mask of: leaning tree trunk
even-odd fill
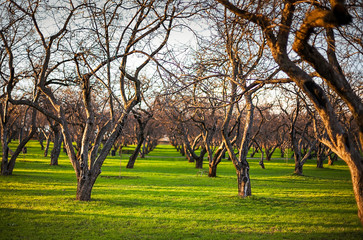
[[[254,148],[253,149],[253,150],[251,154],[250,155],[251,158],[253,158],[255,154],[259,152],[258,147]]]
[[[143,139],[139,139],[138,143],[134,151],[130,157],[127,165],[126,168],[132,169],[133,168],[138,155],[140,151],[140,149],[144,141],[144,137],[141,138]]]
[[[47,137],[46,144],[44,151],[44,157],[47,157],[48,155],[49,148],[51,139],[51,136],[50,135]]]

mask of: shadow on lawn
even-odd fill
[[[131,213],[122,214],[98,213],[91,213],[76,211],[72,212],[59,210],[48,211],[32,210],[25,210],[5,208],[0,208],[1,216],[20,216],[22,219],[13,219],[9,220],[5,219],[0,224],[2,230],[0,231],[3,237],[17,236],[21,238],[30,239],[39,239],[38,232],[51,231],[53,239],[97,239],[97,236],[103,235],[105,240],[108,235],[113,236],[122,233],[122,239],[161,239],[164,234],[170,239],[183,239],[194,236],[200,239],[245,239],[292,239],[361,239],[362,234],[362,230],[338,232],[342,227],[341,223],[332,224],[323,222],[319,224],[321,231],[301,232],[296,228],[291,228],[292,225],[304,224],[310,226],[316,225],[303,222],[303,219],[297,219],[293,222],[283,222],[280,220],[270,221],[250,222],[247,217],[244,222],[239,221],[232,218],[223,220],[207,219],[198,213],[190,215],[184,218],[178,215],[164,215],[150,214],[134,215]],[[48,222],[42,219],[48,215],[52,215]],[[21,220],[21,225],[27,226],[25,230],[19,229],[20,223]]]

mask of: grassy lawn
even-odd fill
[[[62,154],[58,166],[50,166],[48,158],[42,157],[39,144],[34,141],[28,145],[28,153],[18,157],[13,176],[6,177],[0,176],[0,239],[195,239],[363,239],[363,229],[359,222],[348,169],[341,160],[333,166],[327,166],[323,169],[317,169],[315,160],[311,160],[304,165],[304,176],[300,177],[292,175],[294,166],[292,161],[274,159],[270,162],[265,162],[266,169],[262,170],[258,164],[258,159],[250,159],[253,196],[246,199],[238,199],[235,171],[231,162],[224,161],[218,165],[217,178],[208,178],[206,174],[200,175],[194,165],[183,158],[171,146],[159,146],[144,159],[137,159],[134,169],[125,169],[128,155],[123,155],[120,168],[120,156],[109,157],[102,168],[102,172],[93,189],[91,202],[75,202],[76,181],[74,172],[66,155]],[[205,161],[204,167],[207,172],[208,166]]]

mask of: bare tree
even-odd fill
[[[68,6],[51,6],[37,1],[21,4],[11,1],[12,5],[24,14],[37,33],[36,43],[40,43],[41,59],[36,58],[35,51],[30,57],[30,62],[37,63],[38,69],[35,80],[34,89],[37,98],[41,98],[50,103],[51,108],[44,108],[38,102],[25,99],[17,99],[9,93],[9,101],[15,104],[24,104],[33,107],[60,124],[67,154],[75,171],[77,179],[77,191],[76,200],[90,200],[92,188],[98,176],[101,172],[101,167],[116,140],[122,133],[128,114],[141,99],[142,72],[163,48],[169,37],[176,11],[171,1],[164,3],[153,1],[131,2],[126,5],[109,1],[98,3],[81,3],[77,6],[71,1]],[[67,88],[70,84],[82,97],[84,125],[77,155],[73,147],[72,129],[68,122],[66,110],[63,101],[57,94],[55,86],[60,86]],[[96,130],[96,114],[100,106],[95,104],[97,97],[97,91],[101,91],[100,87],[106,87],[108,91],[108,100],[107,109],[103,108],[103,112],[109,112],[109,120]],[[56,11],[55,15],[63,14],[63,22],[57,22],[58,28],[47,36],[47,32],[39,24],[42,18],[45,8],[49,11]],[[142,57],[140,62],[135,65],[130,65],[131,58],[137,55]],[[122,113],[116,116],[115,112],[114,100]],[[107,132],[107,139],[100,150],[101,141]],[[119,75],[118,79],[113,77],[112,68]],[[66,60],[55,61],[57,55]],[[73,70],[69,72],[62,71],[62,67]],[[159,39],[152,43],[153,36]],[[82,8],[82,15],[76,13]],[[124,24],[124,28],[119,28],[120,24]],[[77,30],[85,35],[78,35]]]
[[[238,5],[238,1],[234,4],[227,0],[216,0],[237,15],[241,22],[253,23],[263,31],[272,56],[278,65],[304,93],[311,102],[323,121],[328,136],[319,140],[328,146],[346,162],[349,167],[351,173],[354,193],[358,208],[358,215],[363,225],[363,161],[359,150],[363,143],[363,106],[362,99],[354,92],[341,67],[336,53],[339,49],[335,39],[336,33],[333,29],[349,24],[352,20],[344,1],[331,0],[329,5],[325,5],[324,1],[316,1],[312,4],[304,2],[292,1],[275,1],[271,3],[260,1],[255,5],[244,3],[243,7]],[[308,70],[302,68],[294,60],[294,55],[290,52],[288,47],[290,43],[288,40],[291,36],[294,40],[292,48],[302,60],[306,62],[316,73],[317,78],[327,83],[330,90],[336,92],[348,107],[359,127],[359,142],[355,141],[349,132],[346,132],[339,122],[337,116],[326,94]],[[321,34],[316,34],[314,28],[322,28],[326,30],[327,36],[327,45],[326,58],[318,51],[316,39],[321,39]],[[309,41],[314,34],[316,41]],[[305,17],[297,13],[306,12]],[[293,31],[294,27],[299,27],[298,31]],[[301,16],[304,21],[301,23]],[[312,5],[315,9],[311,10]]]

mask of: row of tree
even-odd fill
[[[16,158],[30,139],[37,138],[41,141],[53,139],[52,163],[58,157],[62,142],[77,176],[77,200],[89,200],[93,186],[108,154],[131,142],[137,144],[136,151],[131,156],[127,167],[132,168],[137,156],[153,149],[157,138],[167,135],[173,144],[191,161],[195,161],[198,168],[202,168],[204,155],[208,157],[210,177],[216,176],[217,166],[226,152],[236,169],[239,196],[251,195],[248,155],[250,147],[265,153],[267,161],[276,148],[294,150],[295,174],[302,174],[303,165],[313,152],[318,158],[318,166],[322,166],[322,158],[338,156],[347,163],[350,170],[359,216],[363,225],[363,130],[362,69],[363,44],[360,37],[363,29],[362,13],[363,7],[359,1],[300,1],[293,0],[281,1],[171,1],[139,0],[123,2],[70,0],[57,2],[8,0],[0,4],[1,27],[0,31],[1,87],[1,138],[3,151],[1,169],[3,175],[11,174]],[[195,49],[175,37],[193,32],[195,38]],[[9,141],[15,138],[19,140],[17,150],[9,149]],[[263,157],[259,164],[264,167]]]

